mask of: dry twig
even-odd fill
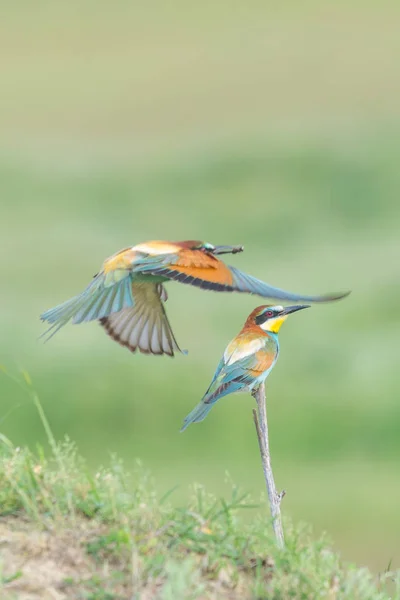
[[[278,547],[284,548],[284,537],[281,519],[280,504],[285,494],[284,489],[281,493],[277,493],[272,471],[269,447],[268,428],[266,402],[265,384],[263,382],[252,394],[257,403],[257,411],[253,408],[253,415],[258,439],[263,469],[267,490],[274,530]]]

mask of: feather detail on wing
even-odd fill
[[[220,260],[213,256],[198,250],[191,250],[177,256],[171,255],[159,256],[155,259],[151,257],[146,257],[143,262],[137,261],[135,268],[139,271],[163,277],[209,290],[224,292],[239,292],[253,294],[263,297],[296,302],[325,302],[337,300],[346,296],[351,292],[329,294],[316,296],[309,296],[293,293],[272,286],[258,279],[224,263]]]
[[[133,306],[124,309],[101,319],[100,322],[107,332],[113,339],[133,352],[138,349],[142,353],[159,355],[163,354],[174,355],[174,351],[185,352],[180,349],[177,343],[167,318],[162,300],[168,298],[165,289],[161,284],[143,283],[134,283],[132,286]]]
[[[51,327],[43,334],[48,339],[54,335],[59,329],[70,321],[75,324],[93,320],[101,319],[111,314],[133,305],[133,301],[131,292],[132,276],[135,261],[139,255],[131,248],[125,248],[105,260],[100,271],[82,293],[45,312],[41,316],[42,320],[51,323]]]
[[[74,324],[103,318],[111,313],[119,311],[125,307],[132,307],[131,280],[128,273],[126,271],[124,277],[114,272],[114,279],[107,278],[103,273],[99,273],[81,294],[72,298],[61,304],[45,312],[41,316],[41,320],[49,322],[51,326],[43,335],[48,339],[54,335],[59,329],[71,320]]]
[[[276,343],[261,340],[261,348],[254,339],[247,343],[238,337],[234,339],[228,347],[224,356],[220,361],[213,379],[206,393],[200,403],[185,418],[181,431],[185,430],[191,423],[202,421],[207,415],[215,403],[221,398],[229,394],[236,392],[250,390],[256,385],[263,381],[274,365],[277,357],[278,348]],[[231,360],[236,355],[236,360]]]
[[[159,294],[159,296],[162,302],[166,302],[168,299],[168,294],[164,286],[160,283],[156,285],[157,290]]]
[[[224,354],[224,365],[228,366],[253,354],[265,346],[265,342],[264,337],[268,336],[266,335],[262,337],[258,333],[244,335],[236,337],[227,347]]]
[[[141,260],[136,261],[135,266],[135,270],[144,274],[151,274],[173,280],[207,289],[218,291],[233,291],[232,285],[233,279],[229,267],[215,257],[199,250],[186,250],[179,254],[172,254],[154,257],[145,257]]]
[[[244,388],[249,390],[260,379],[264,378],[273,366],[276,360],[278,352],[278,347],[275,342],[271,341],[261,340],[251,339],[247,341],[241,341],[238,336],[228,347],[224,356],[219,365],[212,381],[203,399],[206,404],[216,402],[219,398]]]
[[[338,300],[350,294],[350,292],[335,293],[315,296],[310,296],[293,293],[271,286],[264,282],[233,267],[229,267],[233,277],[233,282],[232,289],[239,292],[254,294],[264,297],[296,302],[326,302]]]

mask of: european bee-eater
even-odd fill
[[[289,314],[307,308],[309,305],[299,305],[286,307],[265,305],[255,308],[247,319],[244,326],[237,336],[229,343],[219,364],[209,387],[201,401],[185,419],[181,431],[185,430],[191,423],[202,421],[217,401],[228,394],[241,391],[255,391],[258,386],[263,383],[277,361],[279,350],[278,332]]]
[[[166,315],[163,303],[168,299],[163,283],[172,280],[209,290],[230,292],[237,291],[288,301],[323,302],[337,300],[348,294],[344,293],[321,296],[301,296],[273,287],[222,262],[216,255],[242,252],[243,246],[216,246],[198,241],[167,242],[163,241],[151,241],[123,249],[104,261],[100,271],[82,293],[43,313],[41,319],[50,323],[50,337],[69,321],[76,324],[86,321],[98,320],[112,338],[133,352],[138,348],[143,353],[174,355],[175,350],[180,351]]]

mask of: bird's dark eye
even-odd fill
[[[268,318],[273,317],[271,316],[275,316],[274,315],[273,311],[267,310],[269,311],[267,311],[263,314]]]

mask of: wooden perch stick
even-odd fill
[[[280,504],[285,494],[285,490],[278,494],[276,490],[271,464],[269,446],[265,385],[263,382],[252,394],[257,403],[257,411],[253,408],[253,414],[259,445],[263,469],[268,495],[274,531],[278,547],[283,549],[284,545],[284,537],[281,519]]]

